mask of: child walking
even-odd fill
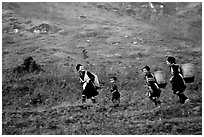
[[[150,68],[149,66],[145,66],[142,70],[145,75],[145,79],[148,87],[148,96],[151,101],[154,102],[155,105],[157,106],[161,104],[161,102],[158,98],[160,97],[161,91],[155,79],[154,75],[150,72]]]
[[[111,88],[112,97],[111,101],[113,102],[114,107],[119,107],[120,101],[120,93],[119,92],[116,84],[117,78],[113,76],[113,77],[110,78]]]

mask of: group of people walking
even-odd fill
[[[97,103],[95,97],[99,94],[98,89],[100,88],[99,86],[98,79],[96,75],[84,69],[84,66],[80,64],[76,65],[76,69],[79,73],[79,79],[82,86],[83,91],[82,92],[82,103],[86,103],[86,99],[91,99],[93,103]],[[171,75],[170,82],[172,86],[173,93],[179,97],[179,101],[182,105],[183,104],[189,100],[184,93],[184,92],[186,88],[186,84],[184,80],[182,71],[181,67],[177,64],[176,63],[176,59],[173,57],[168,57],[166,61],[167,65],[169,66]],[[152,102],[157,106],[158,106],[162,103],[159,99],[160,96],[162,91],[161,90],[156,80],[154,75],[151,73],[150,68],[149,66],[146,66],[142,68],[142,70],[144,74],[146,83],[147,83],[147,95]],[[110,91],[112,93],[112,97],[111,101],[112,101],[114,107],[118,107],[120,103],[120,94],[118,90],[116,82],[117,82],[117,77],[110,77],[111,88]]]
[[[93,103],[96,103],[96,101],[95,97],[99,94],[98,90],[100,87],[99,82],[97,76],[90,72],[84,69],[84,66],[80,64],[79,63],[76,67],[77,72],[78,70],[79,76],[79,80],[82,86],[83,91],[82,92],[82,103],[85,103],[86,101],[86,99],[91,99]],[[120,102],[120,94],[118,90],[116,82],[117,80],[117,78],[113,76],[114,77],[110,77],[111,88],[110,92],[111,90],[112,95],[112,99],[111,99],[114,105],[114,107],[118,107]]]
[[[171,75],[170,82],[172,86],[173,93],[179,97],[179,101],[182,105],[183,104],[188,101],[190,100],[185,96],[184,92],[186,88],[186,84],[184,80],[182,71],[181,67],[177,64],[176,63],[176,59],[173,57],[168,57],[168,60],[167,58],[166,62],[170,69]],[[161,92],[162,92],[154,76],[150,71],[150,67],[149,66],[145,66],[142,70],[145,75],[146,82],[148,86],[148,95],[150,99],[156,106],[161,104],[161,101],[159,99]]]

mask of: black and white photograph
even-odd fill
[[[2,71],[2,135],[202,135],[202,1],[167,2],[163,1],[156,2],[150,1],[139,2],[135,1],[30,1],[2,1]]]

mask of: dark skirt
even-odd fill
[[[82,93],[83,96],[84,94],[87,98],[88,99],[92,97],[94,97],[98,95],[99,94],[92,82],[89,82],[86,86]]]
[[[181,92],[181,93],[185,91],[186,87],[186,86],[183,79],[180,75],[177,75],[172,78],[172,83],[171,81],[172,85],[172,89],[173,91],[177,91]]]
[[[150,86],[151,88],[150,97],[158,97],[156,98],[160,97],[161,91],[155,84],[157,83],[152,84]]]

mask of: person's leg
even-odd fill
[[[113,107],[115,107],[116,101],[113,97],[112,99]]]
[[[188,99],[183,93],[184,92],[177,91],[173,91],[173,93],[177,95],[179,98],[179,102],[183,104],[184,102],[185,104],[185,100]]]
[[[118,100],[115,99],[113,102],[113,107],[116,108],[114,107],[119,107],[119,103]]]
[[[161,104],[161,101],[157,99],[159,98],[155,97],[152,97],[151,95],[150,100],[157,106]]]
[[[118,99],[118,103],[120,104],[120,96]]]
[[[96,101],[95,97],[91,97],[92,102],[95,103],[96,103]]]
[[[156,85],[156,84],[152,86],[152,90],[151,97],[152,103],[153,101],[156,106],[161,104],[161,100],[160,102],[158,98],[160,97],[161,90],[160,92],[160,90]]]
[[[117,97],[116,92],[113,92],[112,95],[112,100],[111,98],[113,105],[114,108],[117,103]]]
[[[119,107],[120,102],[120,98],[117,98],[115,101],[115,107]]]
[[[82,95],[82,103],[85,103],[86,101],[86,96],[84,95]]]
[[[150,98],[152,93],[152,89],[151,86],[148,86],[146,96]]]
[[[173,94],[177,95],[179,97],[179,101],[180,103],[182,98],[180,98],[179,93],[179,91],[173,90]]]
[[[161,102],[158,98],[157,100],[157,105],[160,105],[161,103]]]
[[[111,101],[112,99],[113,107],[119,107],[120,100],[113,95]]]
[[[113,104],[113,108],[115,106],[116,102],[114,94],[112,94],[112,99],[111,100]]]
[[[151,96],[149,97],[152,102],[156,105],[157,104],[156,99],[157,98]]]
[[[184,101],[188,99],[183,93],[179,93],[178,95],[180,100],[180,104],[181,102],[182,104],[186,102]]]
[[[160,102],[159,98],[161,94],[161,89],[160,91],[159,86],[156,91],[155,98],[156,96],[156,103],[157,101],[156,105],[160,105],[161,104],[161,100]]]
[[[120,93],[118,92],[116,92],[116,98],[115,96],[116,103],[116,107],[119,107],[120,101]]]

